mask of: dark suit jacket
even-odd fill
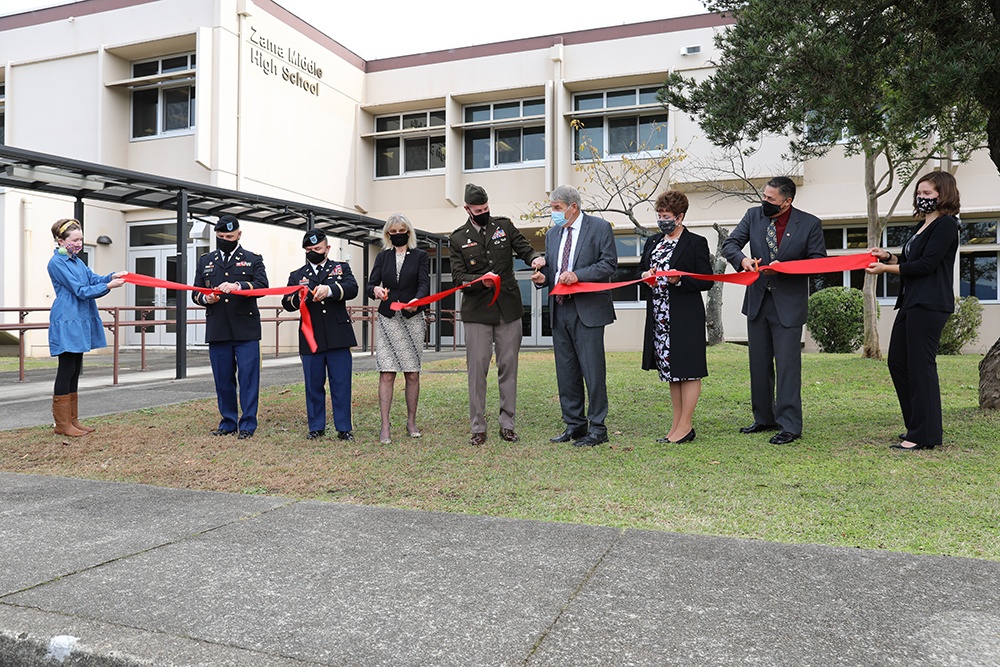
[[[470,282],[491,271],[501,278],[500,294],[496,302],[490,306],[495,291],[493,286],[483,282],[462,291],[461,316],[462,321],[495,325],[521,319],[523,312],[520,290],[514,277],[514,256],[529,264],[540,255],[507,217],[491,217],[481,232],[477,232],[469,220],[451,234],[449,245],[452,280],[456,286]]]
[[[756,318],[766,291],[771,291],[781,324],[785,327],[796,327],[805,324],[808,312],[808,276],[763,272],[758,280],[746,288],[742,312],[751,320]],[[793,208],[783,237],[780,243],[776,261],[788,261],[823,257],[827,256],[820,219],[810,214]],[[741,263],[746,256],[742,251],[749,241],[751,257],[766,260],[768,253],[766,242],[766,232],[770,221],[758,206],[749,209],[722,246],[722,254],[738,271],[742,270]]]
[[[288,286],[304,284],[311,290],[321,284],[329,285],[332,292],[331,296],[321,301],[313,301],[311,295],[307,297],[306,306],[311,317],[314,336],[317,344],[317,353],[355,346],[357,342],[351,320],[346,308],[346,302],[356,297],[359,291],[357,283],[348,263],[327,259],[318,276],[313,272],[312,264],[307,264],[289,274]],[[283,296],[282,305],[288,311],[300,310],[301,304],[298,292]],[[301,331],[301,323],[299,333],[300,355],[313,354]]]
[[[905,250],[898,260],[902,288],[895,305],[896,309],[907,309],[917,305],[929,310],[950,313],[954,311],[955,299],[953,284],[955,256],[958,248],[958,221],[954,216],[942,215],[935,220],[922,233],[913,235],[908,254]]]
[[[392,317],[398,312],[391,309],[391,303],[396,302],[406,303],[416,298],[422,298],[429,295],[429,255],[421,249],[409,249],[406,254],[397,281],[395,249],[390,247],[377,255],[366,286],[366,292],[369,298],[374,299],[374,288],[381,285],[389,290],[387,301],[379,301],[378,312],[387,317]],[[409,318],[428,308],[428,306],[421,306],[414,312],[398,311],[404,318]]]
[[[617,267],[618,260],[612,226],[605,219],[583,213],[573,266],[573,270],[580,282],[609,282]],[[616,319],[611,291],[603,291],[573,295],[580,320],[587,327],[605,326]],[[546,265],[542,270],[546,280],[540,287],[553,286],[558,275],[559,248],[563,232],[562,226],[552,226],[545,235]],[[554,308],[550,308],[550,323],[554,316]]]
[[[706,359],[705,308],[701,292],[711,288],[713,282],[683,277],[677,285],[667,284],[666,291],[669,299],[670,317],[670,345],[669,350],[671,373],[674,377],[691,378],[705,377],[708,373]],[[713,274],[707,239],[684,228],[671,255],[670,269],[702,274]],[[654,320],[653,311],[654,299],[662,298],[663,288],[652,289],[645,283],[640,283],[640,292],[644,294],[647,302],[642,363],[643,370],[652,370],[658,368],[653,342]],[[651,254],[665,234],[659,233],[647,239],[637,273],[636,278],[651,267]]]
[[[192,291],[192,302],[206,307],[206,342],[248,341],[261,339],[260,315],[256,297],[221,294],[218,302],[211,304],[205,302],[205,296],[199,292]],[[199,258],[194,278],[194,286],[214,288],[225,282],[239,282],[241,289],[263,289],[269,286],[262,257],[238,246],[228,263],[224,261],[224,254],[218,250],[207,253]]]

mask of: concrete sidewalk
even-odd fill
[[[59,665],[44,658],[54,636],[79,638],[64,665],[174,665],[287,667],[309,665],[585,666],[590,665],[921,665],[1000,665],[1000,563],[814,546],[793,546],[751,541],[202,492],[0,472],[0,666]]]

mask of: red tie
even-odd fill
[[[563,250],[562,252],[560,266],[560,274],[567,271],[568,269],[572,245],[572,226],[566,228],[566,232]],[[561,304],[564,300],[564,296],[558,294],[555,298],[557,303]]]

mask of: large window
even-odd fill
[[[464,170],[477,170],[533,164],[541,164],[545,158],[545,110],[544,99],[527,99],[465,106],[463,113],[464,145]]]
[[[190,53],[140,61],[132,62],[132,138],[136,139],[187,133],[193,129],[195,124],[195,53]]]
[[[960,234],[959,279],[959,296],[973,296],[982,301],[994,301],[998,299],[998,261],[1000,261],[1000,248],[998,244],[997,229],[998,225],[996,220],[963,222]]]
[[[575,160],[588,160],[660,154],[668,149],[667,113],[656,98],[658,87],[644,87],[599,92],[581,93],[574,96],[572,119],[574,130]]]
[[[823,230],[825,244],[830,255],[843,254],[856,254],[868,249],[867,226],[854,226],[850,227],[828,227]],[[828,287],[853,287],[862,290],[866,274],[861,270],[810,275],[809,279],[810,294]],[[897,254],[901,251],[902,246],[909,237],[911,226],[905,224],[888,226],[883,232],[879,245]],[[876,297],[882,299],[894,299],[899,293],[899,276],[895,274],[883,274],[877,277]]]
[[[445,169],[445,138],[443,133],[445,124],[445,110],[434,110],[375,117],[375,177],[388,177],[424,173]]]
[[[635,234],[616,234],[614,238],[618,257],[618,266],[615,273],[611,278],[611,282],[626,282],[635,280],[638,267],[646,237]],[[612,296],[617,306],[633,304],[642,300],[638,284],[633,284],[612,290]]]

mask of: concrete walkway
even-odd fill
[[[605,666],[717,665],[1000,666],[1000,563],[817,546],[793,546],[753,541],[204,492],[0,472],[0,665],[275,667],[312,665],[371,666]],[[98,403],[115,412],[214,395],[210,374],[196,373],[178,382],[171,370],[143,372],[144,382],[112,387],[95,379],[80,395],[92,416]],[[0,388],[0,429],[16,422],[49,423],[50,381]],[[298,359],[265,361],[264,381],[274,384],[300,381]],[[43,409],[42,421],[23,416]]]

